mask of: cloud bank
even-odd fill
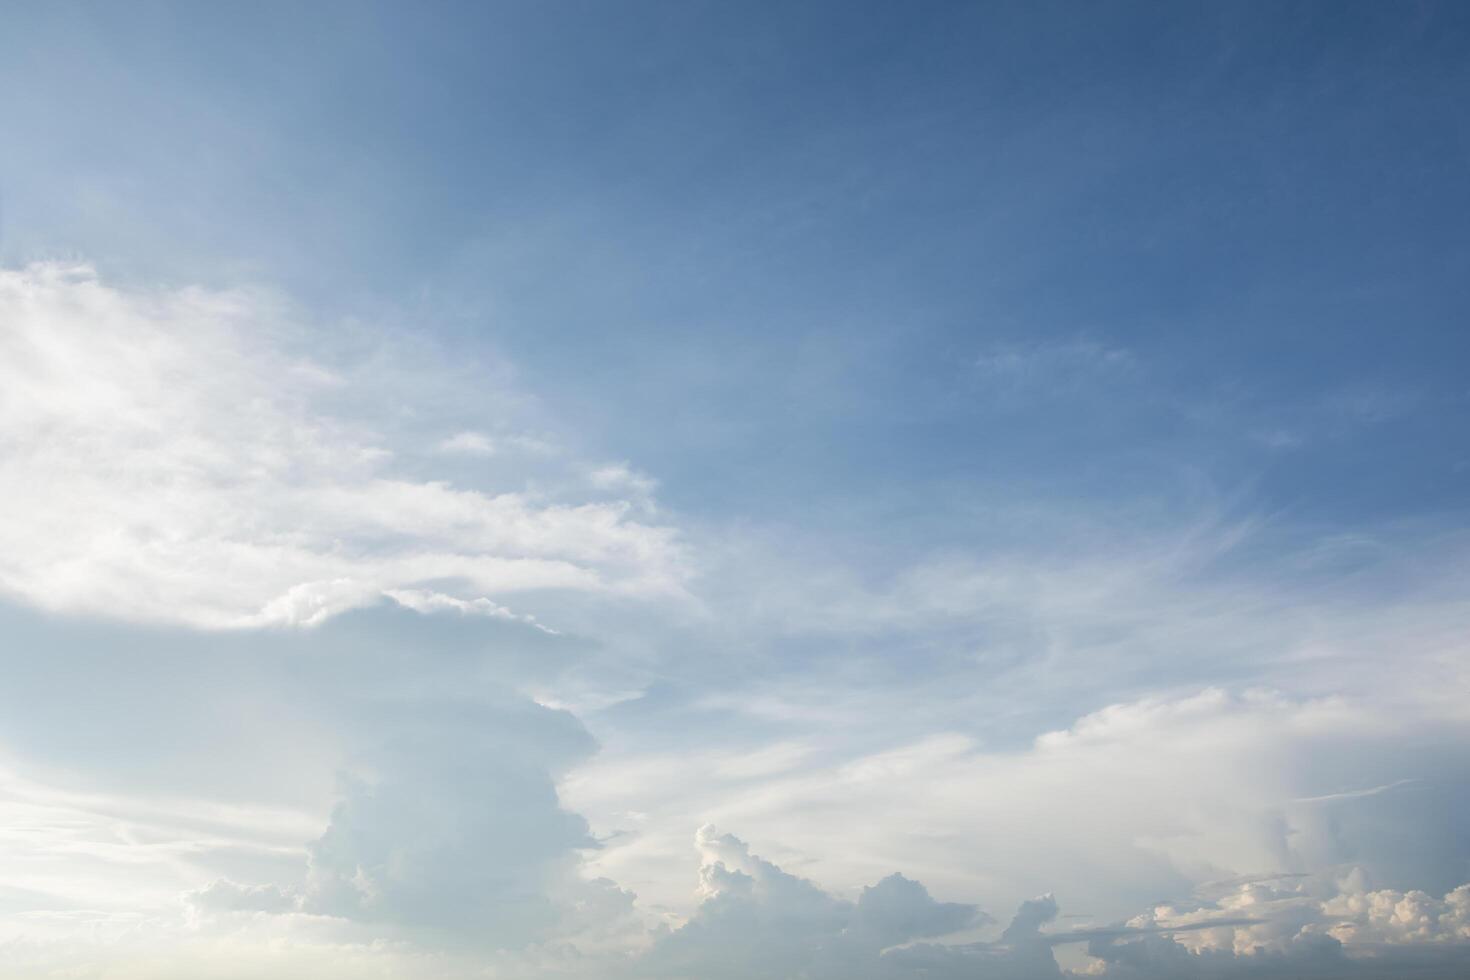
[[[355,969],[392,977],[516,977],[810,980],[1077,980],[1086,977],[1268,980],[1289,977],[1447,980],[1461,975],[1470,943],[1470,883],[1438,896],[1367,887],[1359,871],[1334,880],[1268,876],[1227,884],[1213,898],[1153,908],[1117,923],[1068,927],[1060,901],[1050,894],[1023,902],[1002,926],[974,906],[936,901],[920,883],[894,873],[846,900],[759,857],[737,838],[706,826],[697,833],[699,902],[689,919],[676,926],[637,927],[628,896],[598,882],[587,883],[589,898],[545,919],[552,931],[526,930],[528,910],[546,911],[523,896],[515,910],[499,909],[470,894],[441,894],[443,901],[464,901],[478,920],[473,956],[461,948],[384,941],[352,918],[323,913],[310,892],[295,896],[272,886],[244,886],[224,879],[184,896],[187,926],[155,926],[64,947],[72,957],[90,945],[92,955],[110,957],[109,976],[143,976],[157,964],[143,951],[149,941],[170,943],[174,958],[158,976],[183,976],[190,967],[209,975],[264,976],[266,969],[322,969],[324,976],[352,976]],[[6,943],[2,959],[11,968],[35,967],[58,955],[58,947],[34,941]],[[625,943],[620,948],[599,948],[595,940],[613,933]],[[237,955],[232,974],[207,965]],[[987,931],[993,938],[975,940],[957,934]],[[544,941],[560,929],[563,941]]]

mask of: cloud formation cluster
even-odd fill
[[[1241,611],[1284,619],[1257,591],[1159,586],[1197,576],[1239,539],[1228,526],[1132,559],[922,557],[884,582],[750,561],[739,611],[702,609],[713,650],[644,624],[638,638],[678,650],[588,671],[584,700],[558,701],[568,663],[601,638],[561,632],[535,600],[550,593],[569,616],[579,602],[682,595],[690,573],[683,533],[661,521],[654,479],[627,463],[550,465],[554,446],[496,421],[399,411],[369,359],[308,349],[281,305],[259,294],[184,289],[118,290],[84,267],[41,264],[0,277],[0,593],[23,606],[104,618],[101,624],[1,612],[14,645],[0,702],[0,856],[21,871],[0,890],[0,971],[18,975],[499,977],[528,980],[1037,980],[1084,974],[1132,979],[1462,976],[1470,937],[1470,843],[1454,818],[1467,798],[1461,621],[1435,607],[1408,670],[1382,684],[1369,656],[1333,659],[1341,692],[1289,695],[1267,687],[1194,684],[1198,665],[1242,647],[1277,656]],[[1358,632],[1365,650],[1406,631],[1378,608],[1354,620],[1338,603],[1321,645]],[[907,689],[862,650],[908,637],[931,687]],[[1029,685],[1058,699],[1019,721],[1006,702]],[[1129,359],[1083,345],[1060,360],[1132,370]],[[784,662],[789,636],[842,656]],[[986,370],[1031,378],[1030,356],[1004,354]],[[776,861],[712,826],[687,835],[710,819],[750,834]],[[1296,647],[1285,667],[1310,672],[1313,650]],[[986,718],[1011,731],[1011,744],[987,742]],[[730,652],[749,643],[778,651],[747,661]],[[949,660],[943,644],[962,635],[967,655]]]
[[[831,847],[883,849],[842,823],[885,826],[935,827],[921,815],[936,804],[928,783],[1018,803],[1021,817],[1039,822],[1031,838],[990,810],[966,810],[957,794],[941,805],[972,816],[977,835],[935,839],[941,857],[1006,869],[1012,851],[1033,862],[1031,880],[1056,880],[1057,895],[979,908],[949,874],[935,892],[932,855],[918,872],[899,860],[865,886],[824,887],[761,856],[741,839],[706,826],[695,835],[694,902],[678,914],[603,877],[588,859],[624,845],[597,837],[557,788],[594,750],[593,738],[572,714],[533,703],[497,682],[495,656],[377,650],[361,638],[393,626],[382,612],[358,611],[312,633],[317,658],[349,657],[305,674],[299,651],[283,651],[273,669],[294,672],[293,697],[314,697],[309,715],[331,719],[343,753],[323,766],[345,773],[332,808],[320,821],[189,804],[164,812],[142,801],[64,796],[19,782],[5,785],[6,799],[34,801],[5,817],[58,828],[48,849],[1,841],[20,867],[65,854],[67,874],[25,880],[32,894],[11,896],[23,913],[0,917],[0,930],[17,940],[0,952],[0,972],[151,977],[280,975],[659,980],[950,980],[1060,978],[1075,974],[1131,978],[1420,977],[1447,980],[1462,973],[1470,934],[1470,888],[1460,880],[1438,892],[1374,884],[1370,873],[1271,872],[1183,888],[1174,899],[1082,921],[1064,916],[1069,906],[1096,913],[1095,895],[1080,903],[1064,866],[1121,840],[1111,834],[1139,827],[1123,796],[1170,813],[1143,770],[1156,765],[1179,792],[1190,761],[1208,784],[1299,738],[1339,737],[1349,721],[1391,747],[1387,723],[1343,702],[1298,703],[1262,694],[1238,697],[1222,692],[1115,705],[1048,736],[1008,762],[960,743],[881,753],[838,768],[833,779],[752,793],[811,825]],[[1299,795],[1286,800],[1294,819],[1330,815],[1339,844],[1372,856],[1385,846],[1372,836],[1379,806],[1402,818],[1425,787],[1413,782],[1375,792]],[[200,757],[218,759],[222,735],[170,712],[228,675],[202,660],[198,688],[181,687],[157,704],[169,731],[195,724]],[[97,886],[75,876],[82,847],[95,868],[112,867],[135,883],[124,907],[99,908]],[[781,772],[803,755],[791,753],[729,770],[746,781]],[[1078,801],[1050,823],[1025,807],[1023,776],[1037,781],[1035,804]],[[1108,888],[1147,851],[1120,854],[1121,872],[1091,870],[1082,878]],[[197,884],[169,896],[162,870],[185,868]],[[251,634],[246,652],[255,662],[271,657],[271,634]],[[761,819],[758,808],[747,811],[767,841],[781,841],[781,827]],[[1265,860],[1271,851],[1250,846],[1208,853]],[[162,751],[153,760],[187,782],[190,770]],[[821,841],[795,834],[795,854],[822,853]],[[1310,823],[1296,824],[1306,846],[1321,841]],[[896,813],[882,804],[908,796],[916,809]],[[820,794],[833,795],[841,810],[813,809]],[[1047,844],[1063,856],[1055,865],[1036,860]],[[464,628],[508,630],[491,620],[462,622]],[[1122,781],[1117,799],[1098,792],[1110,780]],[[259,701],[257,709],[282,715],[281,702]],[[50,668],[73,677],[77,666],[62,660]]]
[[[1184,906],[1160,906],[1116,924],[1067,926],[1058,900],[1050,894],[1022,902],[1002,928],[973,905],[935,901],[922,884],[895,873],[846,900],[755,855],[744,841],[706,826],[695,837],[701,859],[697,892],[701,901],[685,923],[646,932],[641,952],[572,952],[573,947],[551,943],[500,954],[501,977],[526,969],[539,976],[688,980],[1056,980],[1088,976],[1138,980],[1238,978],[1252,980],[1296,977],[1445,980],[1461,975],[1470,949],[1470,884],[1440,897],[1367,888],[1359,871],[1332,882],[1278,875],[1218,884],[1215,895]],[[219,883],[191,895],[188,901],[241,924],[283,912],[280,892]],[[626,925],[628,907],[616,901],[599,911]],[[979,931],[990,933],[991,939],[965,938]]]
[[[1226,883],[1223,894],[1182,907],[1159,907],[1114,925],[1062,926],[1060,903],[1050,894],[1023,902],[994,940],[956,941],[953,934],[989,921],[976,907],[935,901],[922,885],[896,874],[862,890],[855,901],[844,901],[752,854],[742,841],[707,828],[699,832],[701,903],[685,925],[658,940],[630,972],[629,976],[838,980],[910,980],[917,977],[965,980],[1042,980],[1083,975],[1154,980],[1169,978],[1389,977],[1450,977],[1460,975],[1470,955],[1470,884],[1461,886],[1442,897],[1367,888],[1360,871],[1333,882],[1283,877]],[[1085,960],[1074,968],[1062,966],[1056,951],[1069,947],[1085,951]]]

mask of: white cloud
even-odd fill
[[[855,901],[843,900],[751,853],[745,842],[706,826],[695,838],[702,857],[699,892],[702,901],[690,919],[677,930],[659,939],[629,972],[632,976],[724,978],[853,978],[871,975],[886,949],[912,941],[956,932],[976,922],[979,912],[970,905],[935,902],[921,884],[895,874],[864,890]]]
[[[1203,885],[1195,892],[1077,928],[1059,915],[1070,906],[1097,912],[1067,891],[1023,901],[1003,929],[969,902],[937,900],[919,880],[889,871],[872,884],[833,892],[760,856],[743,840],[706,826],[695,835],[698,870],[691,913],[673,926],[643,926],[632,896],[606,880],[588,880],[576,854],[592,846],[585,823],[559,805],[548,776],[585,757],[591,743],[570,716],[514,699],[404,713],[384,705],[365,720],[381,739],[362,745],[371,779],[348,787],[325,832],[310,847],[311,873],[293,882],[219,878],[193,885],[176,908],[127,893],[128,911],[54,912],[1,917],[0,968],[18,975],[49,969],[131,976],[209,976],[211,958],[233,956],[231,976],[368,974],[403,978],[484,976],[714,980],[943,980],[1069,978],[1083,975],[1152,980],[1169,978],[1418,977],[1446,980],[1461,975],[1470,939],[1470,884],[1438,893],[1370,887],[1366,873],[1254,875]],[[785,801],[821,838],[843,848],[853,845],[842,824],[891,820],[874,801],[914,796],[912,814],[961,798],[941,791],[967,783],[992,800],[1037,790],[1057,814],[1032,828],[1073,861],[1072,838],[1111,818],[1120,796],[1137,793],[1163,823],[1192,809],[1201,784],[1225,779],[1222,795],[1241,789],[1229,775],[1243,757],[1222,735],[1265,728],[1268,742],[1285,730],[1310,739],[1333,734],[1357,714],[1356,706],[1208,692],[1194,698],[1114,706],[1040,740],[1010,768],[992,763],[965,774],[977,761],[976,747],[959,738],[862,759],[813,789],[831,796],[832,811],[813,809],[811,798]],[[948,860],[980,858],[999,868],[1014,848],[1043,875],[1049,872],[1019,825],[997,824],[972,807],[959,815],[973,833],[940,843]],[[97,855],[137,873],[136,844],[113,842]],[[217,815],[244,828],[269,824],[238,810]],[[878,797],[853,797],[844,783],[882,787]],[[81,803],[31,786],[32,798]],[[1165,781],[1177,785],[1173,799],[1148,786]],[[277,837],[295,825],[275,819]],[[1199,769],[1190,785],[1183,759]],[[66,820],[45,819],[63,835]]]
[[[902,867],[944,893],[1004,906],[1045,888],[1064,892],[1091,915],[1122,915],[1132,905],[1226,876],[1263,871],[1313,871],[1356,860],[1397,881],[1422,881],[1435,873],[1422,859],[1470,860],[1470,853],[1451,825],[1425,816],[1457,806],[1467,790],[1453,761],[1470,738],[1463,722],[1451,715],[1429,722],[1431,705],[1399,706],[1353,698],[1294,699],[1273,692],[1212,689],[1184,697],[1150,698],[1112,705],[1015,749],[989,748],[965,733],[940,734],[862,754],[794,756],[780,769],[746,772],[723,765],[721,754],[687,748],[644,755],[610,748],[568,776],[562,794],[602,834],[629,829],[591,859],[598,873],[632,883],[650,901],[677,905],[677,895],[658,891],[681,833],[680,820],[703,819],[741,826],[761,840],[782,840],[808,869],[843,888]],[[1345,787],[1378,786],[1413,778],[1395,791],[1346,797],[1329,807],[1308,799]],[[653,815],[634,826],[624,815],[632,811]],[[729,753],[759,758],[758,748]]]
[[[518,700],[497,703],[437,704],[433,713],[400,720],[388,713],[383,723],[393,734],[364,754],[372,776],[348,781],[324,833],[310,845],[310,867],[302,907],[305,911],[351,919],[493,947],[523,948],[559,929],[575,894],[596,888],[577,877],[577,851],[596,846],[583,819],[559,807],[552,777],[591,751],[591,741],[572,716]]]
[[[674,531],[629,516],[646,491],[629,484],[635,499],[553,503],[523,489],[481,491],[398,472],[392,440],[361,410],[343,415],[328,406],[372,401],[372,379],[292,353],[310,335],[294,334],[280,305],[256,294],[183,289],[123,290],[102,282],[90,268],[41,264],[0,273],[0,446],[0,591],[46,609],[223,628],[275,624],[311,625],[393,590],[429,589],[462,600],[545,589],[646,596],[679,594],[683,579],[681,547]],[[462,433],[457,448],[484,447],[474,433]]]
[[[519,614],[485,597],[466,600],[431,591],[407,589],[384,590],[383,594],[404,607],[422,613],[453,611],[464,615],[481,616],[514,622],[526,623],[541,631],[554,635],[558,632],[538,622],[535,617],[528,614]]]
[[[702,858],[698,906],[685,924],[661,937],[620,976],[837,980],[1003,980],[1098,976],[1149,980],[1184,977],[1333,977],[1386,978],[1408,975],[1447,979],[1461,974],[1470,952],[1463,944],[1470,935],[1470,885],[1440,897],[1365,889],[1360,872],[1338,881],[1276,879],[1242,882],[1217,900],[1180,907],[1159,906],[1114,925],[1068,928],[1060,923],[1061,903],[1051,894],[1022,901],[1008,924],[989,940],[943,938],[988,919],[972,906],[934,901],[922,885],[896,874],[862,890],[855,901],[843,900],[751,853],[743,841],[704,827],[695,839]],[[1055,954],[1058,947],[1084,945],[1077,971],[1063,968]]]
[[[1391,889],[1371,890],[1364,887],[1362,873],[1355,871],[1335,896],[1323,905],[1326,918],[1325,931],[1342,941],[1357,943],[1470,942],[1470,885],[1461,885],[1439,899],[1420,890],[1399,891]]]
[[[245,885],[226,879],[219,879],[204,887],[188,892],[184,898],[186,904],[200,914],[255,912],[278,914],[296,910],[299,903],[298,897],[274,884]]]
[[[483,433],[472,431],[463,431],[444,439],[435,445],[436,450],[443,453],[476,456],[494,456],[497,451],[495,441]]]
[[[588,478],[591,485],[598,490],[616,493],[627,493],[634,499],[646,504],[651,504],[653,495],[657,489],[659,483],[655,479],[634,469],[625,462],[601,466],[591,471]]]

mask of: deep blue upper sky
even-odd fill
[[[491,344],[509,354],[570,427],[661,476],[665,501],[683,509],[813,522],[827,513],[916,522],[910,499],[1003,484],[1046,497],[1166,499],[1195,479],[1270,511],[1344,525],[1457,509],[1470,481],[1465,429],[1465,241],[1469,11],[1459,4],[598,4],[349,5],[31,5],[6,14],[26,27],[3,37],[5,257],[79,253],[119,275],[173,281],[264,281],[325,312],[405,322],[453,343]]]

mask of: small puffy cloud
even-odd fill
[[[595,489],[615,493],[628,493],[635,499],[645,502],[649,500],[658,487],[657,480],[634,469],[626,463],[617,463],[599,467],[591,471],[588,477],[590,483]]]
[[[497,451],[496,442],[490,437],[477,431],[462,431],[440,441],[435,447],[436,451],[448,454],[474,456],[494,456]]]

